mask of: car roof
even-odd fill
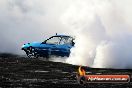
[[[70,37],[72,36],[64,35],[55,35],[52,37]]]

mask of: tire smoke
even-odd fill
[[[122,68],[120,69],[128,68],[132,69],[132,63],[131,65],[132,57],[132,32],[131,19],[132,11],[130,10],[132,2],[132,1],[128,0],[82,0],[77,0],[70,6],[62,16],[61,19],[64,25],[67,25],[72,32],[76,37],[75,43],[75,47],[71,49],[71,54],[69,58],[67,60],[68,63],[80,65],[84,65],[99,68]]]

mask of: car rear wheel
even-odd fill
[[[38,55],[35,49],[36,48],[30,47],[28,49],[27,47],[26,53],[29,58],[38,58]]]

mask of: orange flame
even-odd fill
[[[85,76],[85,72],[86,73],[84,69],[80,66],[78,69],[79,75],[81,76]]]

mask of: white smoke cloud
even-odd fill
[[[131,62],[132,58],[131,52],[132,50],[131,44],[132,46],[132,41],[131,36],[132,38],[132,33],[131,20],[130,20],[132,13],[132,11],[130,10],[132,2],[131,0],[125,0],[127,1],[121,0],[76,0],[63,15],[61,18],[63,23],[68,26],[73,31],[76,36],[76,38],[75,43],[76,41],[75,47],[71,50],[71,54],[67,61],[69,63],[74,64],[85,65],[100,68],[132,68]]]

